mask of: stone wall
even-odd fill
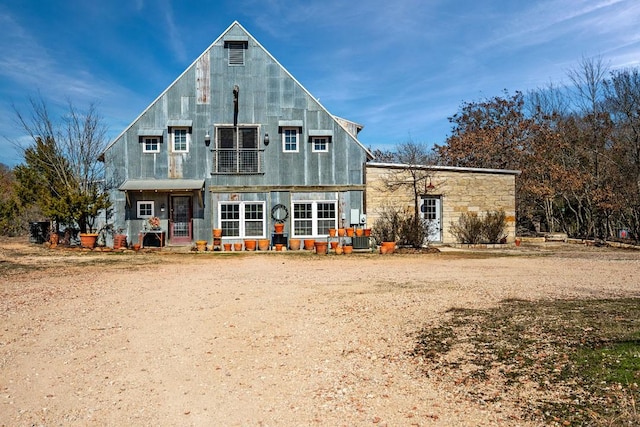
[[[438,167],[421,170],[422,176],[428,176],[419,187],[420,193],[441,197],[442,244],[458,243],[450,231],[452,223],[457,223],[462,213],[475,212],[481,215],[488,211],[504,210],[507,217],[507,242],[514,242],[516,228],[515,217],[515,177],[518,171],[505,171],[489,169]],[[411,185],[396,185],[413,182],[408,172],[396,166],[369,164],[366,169],[366,199],[367,227],[372,227],[384,206],[404,207],[409,213],[413,213],[414,200]],[[395,189],[388,188],[388,181],[395,185]]]

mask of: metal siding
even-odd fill
[[[119,168],[124,171],[123,179],[165,179],[172,176],[188,179],[206,179],[206,187],[297,187],[346,186],[362,184],[362,166],[367,157],[367,152],[332,116],[238,25],[232,25],[224,37],[247,37],[249,41],[244,66],[228,66],[224,43],[220,38],[174,82],[109,148],[110,167]],[[238,123],[255,124],[260,128],[259,147],[264,149],[264,175],[211,175],[213,139],[210,147],[204,147],[204,135],[208,132],[213,136],[215,124],[233,124],[233,85],[240,87]],[[193,120],[189,154],[170,153],[171,139],[167,131],[168,120]],[[278,126],[280,120],[303,121],[303,131],[300,137],[299,153],[283,153],[281,136]],[[159,154],[142,153],[137,134],[140,128],[165,129]],[[333,134],[328,153],[314,153],[307,137],[311,129],[331,130]],[[205,207],[203,214],[205,221],[214,219],[216,205]],[[269,133],[270,143],[266,148],[262,141],[265,133]]]

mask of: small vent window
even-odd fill
[[[248,47],[248,43],[245,41],[229,41],[225,43],[225,47],[228,52],[228,64],[231,66],[241,66],[245,64],[245,52]]]

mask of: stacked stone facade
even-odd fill
[[[490,211],[504,210],[507,218],[507,242],[514,242],[516,229],[515,210],[515,178],[519,171],[486,169],[430,166],[421,168],[418,172],[422,178],[418,187],[420,195],[438,196],[441,200],[442,244],[459,243],[451,233],[451,225],[457,223],[462,213],[475,212],[481,216]],[[399,208],[403,208],[412,214],[414,207],[413,186],[407,184],[413,182],[409,172],[400,165],[369,163],[366,169],[366,198],[367,226],[372,227],[384,207],[389,205]],[[392,186],[386,185],[391,182]]]

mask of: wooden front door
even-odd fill
[[[171,213],[170,240],[172,244],[190,244],[192,240],[192,198],[189,196],[171,196]]]

